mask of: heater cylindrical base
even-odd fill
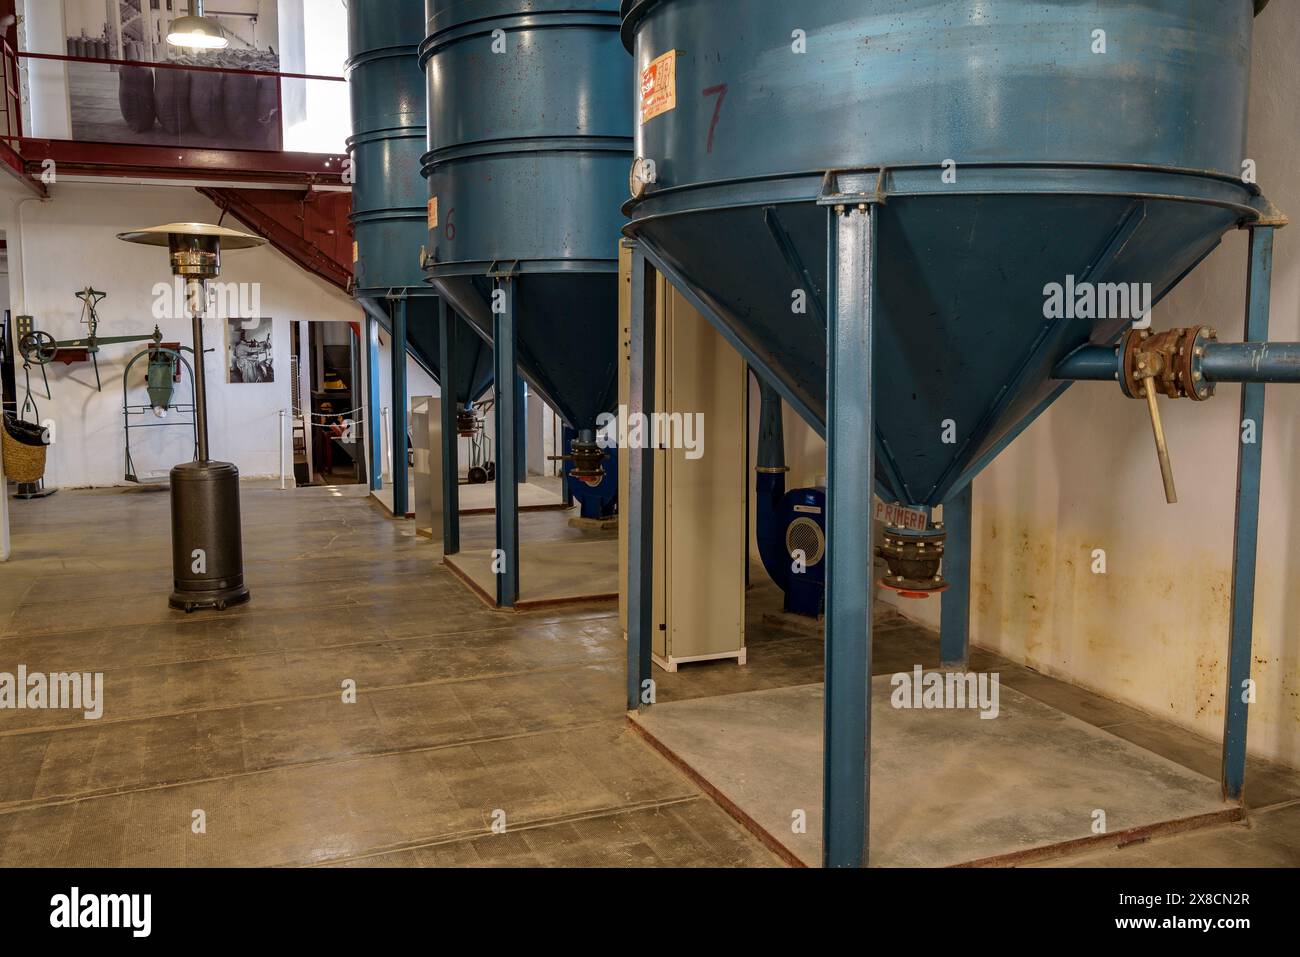
[[[169,601],[170,606],[188,612],[203,608],[222,609],[249,600],[250,594],[244,583],[238,469],[230,463],[208,461],[183,463],[171,471],[172,536],[174,589]]]

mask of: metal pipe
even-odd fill
[[[286,472],[285,463],[285,422],[288,412],[282,408],[278,413],[279,419],[279,451],[280,473],[280,486],[281,490],[287,490]]]
[[[1236,343],[1206,342],[1200,368],[1208,382],[1265,383],[1300,383],[1300,343],[1280,342],[1248,342]],[[1059,363],[1052,374],[1054,379],[1081,381],[1113,381],[1118,378],[1121,367],[1121,356],[1114,346],[1086,345],[1074,351]]]
[[[206,280],[198,279],[187,282],[187,305],[191,315],[195,359],[194,368],[195,414],[199,462],[210,462],[207,417],[205,359],[202,322],[204,305],[206,301]]]
[[[783,408],[780,395],[776,388],[769,383],[758,370],[751,367],[759,384],[760,394],[760,409],[759,432],[756,467],[761,471],[787,471],[785,455],[783,423]]]
[[[389,481],[392,482],[392,452],[390,438],[391,434],[391,416],[389,407],[384,407],[381,413],[384,425],[382,432],[382,448],[381,453],[383,463],[387,464]]]
[[[779,392],[754,368],[760,391],[760,414],[754,492],[755,538],[765,570],[777,587],[788,592],[791,569],[791,557],[786,548],[786,530],[781,523],[782,507],[786,494],[786,464],[783,429],[783,406]]]
[[[1245,342],[1241,343],[1210,343],[1206,345],[1201,368],[1207,380],[1216,382],[1269,383],[1300,383],[1300,343],[1274,342]]]

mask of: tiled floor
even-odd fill
[[[358,865],[778,865],[779,861],[628,728],[622,711],[625,649],[612,605],[505,615],[488,609],[437,562],[436,545],[415,536],[412,522],[393,522],[356,487],[291,491],[251,483],[243,490],[245,554],[253,601],[223,614],[171,612],[168,496],[158,490],[62,492],[47,500],[11,503],[15,559],[0,566],[0,672],[103,671],[104,718],[50,710],[0,711],[0,865]],[[1296,863],[1300,855],[1300,774],[1258,764],[1249,770],[1250,824],[1106,853],[1093,863],[1261,863]],[[763,620],[779,598],[757,571],[751,596],[749,665],[709,664],[656,675],[662,701],[820,681],[822,640],[814,631]],[[979,652],[973,666],[1000,670],[1004,684],[1203,773],[1217,774],[1218,746],[1135,711]],[[874,642],[877,674],[934,663],[935,636],[885,613]],[[560,512],[521,516],[524,541],[583,537]],[[465,518],[464,547],[483,547],[492,540],[492,517]],[[356,704],[342,702],[346,681],[357,683]]]
[[[438,564],[437,546],[413,535],[413,522],[392,522],[356,488],[289,491],[248,484],[243,495],[247,574],[254,601],[222,614],[181,615],[165,605],[170,585],[167,495],[142,491],[62,492],[47,500],[13,504],[14,560],[0,567],[0,672],[103,671],[104,715],[94,722],[70,711],[0,710],[0,865],[557,864],[775,865],[778,861],[627,728],[623,712],[623,645],[612,606],[518,615],[491,612]],[[581,535],[555,513],[521,517],[522,536]],[[466,544],[489,539],[491,518],[467,518]],[[343,683],[356,682],[356,704],[343,703]],[[195,812],[202,811],[206,833],[194,833]]]

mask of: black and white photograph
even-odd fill
[[[275,381],[272,342],[273,322],[270,318],[250,319],[227,319],[229,366],[229,383],[236,384],[270,383]]]
[[[280,0],[217,0],[208,4],[212,12],[206,18],[226,45],[220,48],[181,48],[167,42],[170,31],[183,28],[195,5],[192,0],[42,0],[64,5],[67,56],[105,62],[67,62],[70,120],[74,139],[89,141],[192,147],[230,147],[250,149],[279,149],[281,142],[282,92],[278,77],[226,71],[280,71],[278,23]]]

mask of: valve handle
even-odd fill
[[[1139,377],[1143,384],[1143,390],[1147,401],[1166,498],[1167,504],[1177,504],[1177,497],[1171,461],[1156,394],[1154,379],[1155,372],[1145,375],[1139,372]]]

